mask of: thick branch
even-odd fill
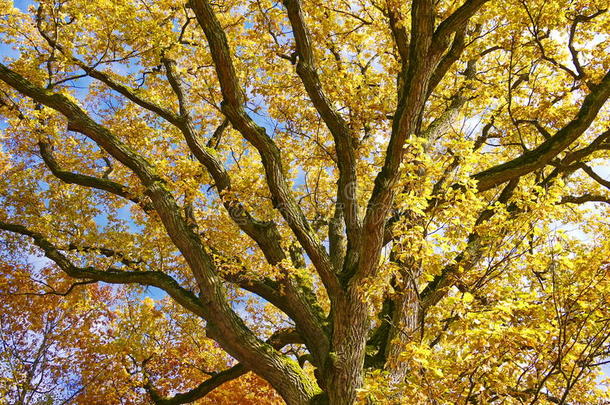
[[[457,27],[455,35],[453,39],[451,47],[447,53],[443,57],[431,77],[428,92],[428,96],[430,95],[451,67],[461,56],[466,46],[465,40],[466,32],[466,23],[461,27]],[[468,78],[472,80],[472,77]]]
[[[586,194],[579,196],[565,196],[561,198],[560,204],[565,204],[569,203],[574,204],[582,204],[588,202],[602,202],[610,204],[610,197],[601,195],[591,194]]]
[[[434,34],[434,41],[443,41],[453,33],[457,31],[489,0],[467,0],[464,4],[442,22],[438,26]]]
[[[347,248],[345,239],[343,221],[343,213],[342,204],[337,201],[335,204],[335,209],[333,217],[329,222],[328,227],[329,252],[334,267],[338,272],[342,268]]]
[[[408,67],[405,73],[404,83],[404,90],[400,92],[400,96],[393,123],[391,136],[386,152],[385,162],[375,181],[373,191],[367,209],[363,226],[363,240],[361,245],[360,260],[358,272],[365,278],[376,267],[383,238],[384,222],[393,200],[395,191],[395,184],[398,179],[400,163],[404,152],[403,148],[408,136],[415,132],[420,123],[430,77],[438,62],[438,55],[434,56],[430,55],[430,48],[434,26],[434,11],[433,2],[428,0],[413,1],[412,10],[412,22],[409,54],[410,58]]]
[[[519,177],[545,166],[556,156],[564,150],[587,130],[610,95],[610,70],[598,85],[594,86],[592,91],[585,98],[579,111],[574,119],[539,146],[508,162],[503,163],[483,171],[473,176],[478,182],[478,191],[485,191],[511,179]]]
[[[129,200],[140,206],[146,211],[153,209],[148,202],[136,197],[130,192],[126,186],[104,178],[100,178],[92,176],[80,174],[62,170],[52,153],[51,146],[45,142],[39,142],[38,144],[41,156],[43,160],[54,176],[66,183],[70,184],[74,184],[106,191]]]
[[[66,117],[69,123],[69,129],[83,133],[98,144],[119,161],[132,170],[146,183],[152,183],[159,180],[155,173],[152,165],[133,151],[106,128],[91,119],[78,105],[62,94],[47,90],[35,85],[17,73],[11,70],[4,65],[0,63],[0,79],[16,90],[40,103],[57,111]]]
[[[45,256],[57,264],[59,268],[71,277],[79,279],[89,279],[114,284],[138,284],[157,287],[163,290],[184,308],[200,316],[204,316],[204,309],[200,301],[194,293],[180,286],[171,276],[159,271],[123,271],[119,269],[110,268],[106,270],[101,270],[90,267],[81,268],[76,266],[40,233],[32,231],[21,225],[0,221],[0,229],[32,238],[36,246],[43,250]]]
[[[177,405],[191,403],[205,396],[226,382],[236,379],[248,372],[248,369],[241,363],[216,374],[196,387],[186,392],[177,394],[169,398],[162,397],[152,386],[149,381],[145,387],[155,405]]]
[[[206,380],[196,387],[188,392],[176,394],[170,398],[162,398],[148,381],[145,387],[151,398],[156,405],[177,405],[191,403],[205,396],[224,383],[240,377],[249,371],[243,364],[239,364],[215,374],[210,378]],[[271,345],[278,350],[288,344],[297,343],[301,343],[299,337],[293,329],[281,330],[273,334],[267,341]]]
[[[387,14],[391,31],[394,39],[395,44],[398,50],[403,67],[405,69],[409,62],[409,39],[407,31],[402,18],[396,4],[388,4]]]

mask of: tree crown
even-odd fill
[[[609,350],[607,206],[610,181],[605,179],[610,137],[607,100],[610,96],[609,15],[606,2],[545,0],[381,1],[256,0],[252,1],[41,1],[22,10],[5,0],[0,3],[0,33],[4,49],[12,48],[0,65],[0,113],[5,119],[0,156],[0,228],[6,248],[2,256],[8,280],[39,271],[24,265],[30,255],[44,255],[52,266],[43,277],[46,286],[23,284],[18,293],[80,292],[103,321],[108,347],[92,339],[84,350],[128,372],[101,380],[89,364],[77,372],[98,383],[84,386],[74,398],[106,398],[163,404],[212,400],[210,395],[239,395],[221,384],[234,379],[271,402],[346,404],[359,400],[416,403],[565,403],[573,400],[596,401],[603,396],[595,380]],[[160,288],[163,296],[141,300],[143,287]],[[42,332],[35,322],[12,327]],[[110,302],[112,315],[102,315],[100,302]],[[90,285],[97,282],[125,286],[120,290]],[[40,303],[30,309],[39,314],[50,310]],[[84,320],[74,328],[92,328]]]

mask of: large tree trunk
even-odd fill
[[[355,402],[358,388],[363,385],[363,370],[367,335],[370,325],[367,306],[355,287],[348,289],[345,296],[341,297],[340,304],[335,306],[335,310],[332,315],[333,323],[332,350],[329,355],[325,367],[326,392],[328,393],[329,405],[349,405]]]

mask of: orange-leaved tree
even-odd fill
[[[211,400],[209,395],[234,395],[218,402],[278,401],[268,383],[287,404],[350,404],[360,401],[387,403],[597,403],[606,398],[600,368],[610,356],[610,317],[608,189],[610,66],[610,14],[605,0],[407,0],[164,1],[46,0],[18,8],[8,0],[0,0],[0,31],[4,59],[0,65],[0,113],[5,118],[0,155],[0,231],[9,251],[23,262],[41,254],[76,283],[122,284],[109,337],[102,354],[120,353],[114,363],[127,374],[105,374],[112,388],[141,403],[172,404]],[[143,288],[159,288],[164,297],[141,301]],[[111,393],[91,387],[82,391],[99,402]],[[31,271],[26,267],[13,266],[15,274]]]
[[[234,361],[206,335],[200,319],[190,317],[169,299],[142,298],[138,291],[126,292],[96,285],[91,281],[73,282],[55,267],[25,268],[5,263],[0,267],[0,350],[0,394],[7,404],[31,405],[56,404],[139,404],[148,391],[158,399],[171,392],[186,391],[194,387],[198,389],[172,403],[184,403],[199,399],[207,393],[201,404],[238,403],[242,404],[281,403],[278,395],[266,382],[242,367],[230,367]]]

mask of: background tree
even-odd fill
[[[610,143],[607,100],[610,95],[610,21],[606,1],[507,0],[414,1],[248,1],[41,1],[22,11],[1,0],[1,41],[14,49],[0,66],[1,112],[6,119],[0,165],[0,229],[12,255],[44,255],[71,279],[124,285],[127,292],[154,286],[167,295],[163,304],[147,301],[129,306],[133,311],[123,318],[127,376],[108,378],[118,390],[129,390],[140,402],[183,403],[206,397],[212,387],[251,371],[272,386],[287,404],[351,404],[358,400],[415,403],[595,403],[604,397],[596,378],[609,350],[607,188],[604,168]],[[239,363],[215,375],[193,374],[181,347],[204,333]],[[158,368],[162,359],[147,360],[156,345],[177,364],[171,377]],[[129,335],[130,321],[141,336]]]
[[[109,322],[111,314],[104,306],[108,301],[108,290],[94,286],[84,289],[76,290],[83,282],[73,284],[54,268],[34,269],[3,264],[0,268],[1,301],[0,324],[0,393],[4,404],[18,405],[67,403],[79,395],[92,380],[83,380],[81,371],[95,364],[99,375],[100,358],[89,354],[84,356],[87,347],[102,344],[103,338],[96,332]]]
[[[2,302],[0,342],[0,390],[4,404],[17,405],[66,404],[70,403],[93,404],[101,403],[132,404],[142,403],[149,390],[156,404],[185,403],[197,398],[203,404],[242,403],[281,403],[280,397],[266,382],[239,366],[233,368],[234,361],[207,337],[199,319],[190,317],[169,299],[154,300],[149,297],[142,299],[139,292],[102,288],[89,282],[72,282],[55,268],[31,269],[16,269],[7,265],[1,268]],[[176,390],[185,391],[172,402],[162,400]]]

